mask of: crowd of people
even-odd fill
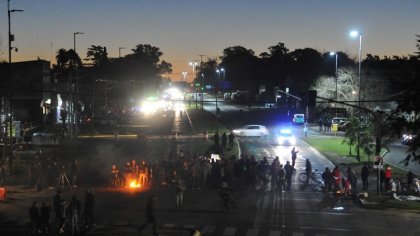
[[[39,191],[47,187],[52,188],[67,186],[72,187],[77,187],[78,176],[79,170],[79,164],[76,158],[72,160],[69,166],[65,166],[58,162],[58,161],[55,157],[49,158],[36,157],[29,166],[28,173],[29,185],[35,187]]]
[[[67,201],[62,195],[60,190],[57,191],[52,200],[53,203],[51,207],[48,201],[43,201],[41,206],[39,207],[37,202],[33,202],[32,206],[29,209],[29,216],[31,221],[30,228],[27,230],[32,234],[55,234],[78,235],[83,231],[81,227],[83,226],[83,229],[91,229],[94,225],[94,213],[95,197],[92,190],[88,189],[85,191],[84,204],[82,209],[82,203],[76,195],[72,196],[70,201]],[[81,221],[82,218],[84,222]]]

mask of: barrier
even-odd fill
[[[0,201],[5,201],[6,199],[6,195],[7,191],[6,188],[2,187],[0,187]]]

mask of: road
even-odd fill
[[[293,191],[281,193],[271,192],[271,186],[240,189],[236,189],[235,194],[236,210],[229,212],[224,211],[216,189],[210,188],[189,190],[185,191],[184,210],[175,210],[175,192],[171,189],[159,189],[140,191],[130,191],[126,189],[104,188],[107,170],[112,163],[124,163],[130,159],[162,160],[180,149],[188,151],[200,145],[208,145],[212,142],[198,137],[174,136],[175,130],[186,134],[190,133],[185,116],[174,113],[172,118],[165,120],[165,134],[156,135],[145,144],[135,139],[105,140],[98,142],[86,140],[79,144],[77,152],[69,148],[61,151],[60,158],[71,159],[76,154],[82,165],[81,172],[86,172],[81,177],[81,187],[66,189],[63,194],[66,199],[70,199],[72,195],[76,195],[83,200],[84,190],[88,187],[93,189],[96,197],[96,228],[90,235],[137,235],[136,227],[142,222],[147,198],[154,193],[157,197],[157,214],[160,235],[188,235],[188,229],[197,228],[205,235],[214,236],[263,236],[286,235],[298,236],[303,235],[395,235],[399,234],[412,235],[420,235],[418,223],[420,216],[415,212],[387,210],[368,210],[349,199],[326,198],[317,184],[307,188],[302,188],[303,184],[296,177],[304,168],[305,158],[310,159],[315,169],[322,170],[333,165],[324,157],[301,140],[296,145],[299,152],[296,164],[297,173],[293,180]],[[30,188],[18,186],[9,192],[9,200],[0,204],[0,235],[16,234],[23,231],[20,227],[27,222],[27,210],[32,201],[51,200],[56,190],[45,189],[38,192]],[[242,154],[255,155],[259,159],[265,156],[271,159],[278,155],[282,164],[290,157],[290,146],[277,146],[269,138],[238,138]],[[269,123],[269,114],[257,110],[245,111],[237,124],[237,110],[232,106],[232,110],[222,109],[222,116],[228,116],[232,127],[241,123],[256,122],[266,124],[271,127],[276,127]]]

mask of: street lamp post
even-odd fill
[[[120,59],[121,57],[121,50],[123,49],[127,49],[124,47],[119,47],[118,49],[119,51],[119,55],[118,53],[119,57]]]
[[[70,129],[71,127],[70,135],[71,137],[76,136],[77,136],[76,119],[75,114],[75,110],[74,99],[75,101],[74,94],[74,90],[77,90],[78,88],[77,83],[77,79],[76,78],[76,83],[74,86],[73,84],[73,80],[71,76],[70,83],[71,95],[70,114],[70,120],[71,124]],[[81,34],[85,34],[82,32],[74,32],[73,35],[73,47],[74,53],[78,54],[77,53],[76,48],[76,35]],[[76,70],[75,68],[75,75],[77,78]]]
[[[359,123],[357,141],[357,158],[360,159],[360,131],[361,119],[360,115],[361,99],[361,64],[362,44],[362,34],[357,31],[351,31],[350,34],[353,37],[359,37],[359,41],[358,60],[358,79],[359,83],[358,90],[358,115]]]
[[[9,129],[8,128],[9,135],[8,140],[9,138],[10,150],[9,148],[10,161],[12,158],[13,153],[12,146],[13,140],[12,131],[13,127],[12,110],[12,84],[13,80],[12,65],[12,50],[15,49],[15,51],[19,50],[11,45],[12,41],[14,41],[14,36],[11,32],[11,14],[9,13],[16,12],[23,12],[23,10],[18,10],[14,9],[10,10],[10,0],[8,0],[8,6],[7,4],[8,10],[8,60],[9,72],[8,87],[7,85],[8,91],[7,90],[8,96],[8,102],[7,113],[6,118],[8,119]],[[13,166],[9,166],[10,170]],[[6,128],[6,132],[7,134],[7,130]]]
[[[331,57],[332,56],[335,56],[335,101],[337,101],[333,104],[335,104],[335,108],[336,118],[338,114],[337,109],[338,93],[338,73],[337,69],[338,63],[338,53],[333,51],[329,53]]]
[[[74,34],[74,47],[73,48],[76,53],[76,35],[79,34],[85,34],[82,32],[76,32],[72,33]]]
[[[195,69],[198,64],[198,62],[196,61],[193,61],[189,62],[189,65],[192,66],[193,72],[193,76],[196,76],[197,78],[196,71]],[[198,100],[197,96],[198,96],[197,88],[195,85],[195,100],[196,110],[198,106]],[[193,81],[194,83],[194,78]]]
[[[336,91],[335,98],[336,102],[338,99],[338,84],[337,86],[338,80],[338,70],[337,72],[338,66],[337,68],[338,64],[338,53],[333,51],[329,53],[331,56],[335,56],[335,93]]]

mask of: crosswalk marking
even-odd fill
[[[224,230],[223,236],[234,236],[236,233],[236,228],[234,227],[226,227],[225,232]]]

